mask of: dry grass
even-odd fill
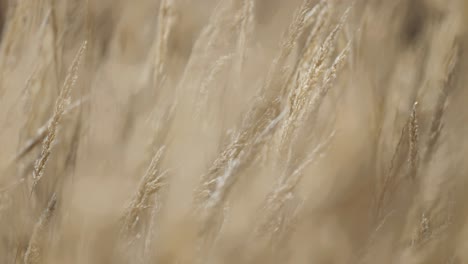
[[[465,77],[468,4],[463,0],[352,0],[216,0],[62,1],[0,0],[0,116],[2,148],[0,155],[0,263],[438,263],[468,263],[468,211],[465,207],[468,165],[464,162],[468,151]]]

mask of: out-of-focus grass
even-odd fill
[[[117,1],[103,0],[0,0],[0,145],[0,263],[446,263],[464,263],[467,258],[466,176],[467,128],[465,76],[466,64],[466,0],[352,0],[203,0]]]

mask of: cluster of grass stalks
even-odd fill
[[[465,82],[468,4],[462,0],[201,0],[140,0],[136,1],[110,0],[0,0],[0,113],[1,135],[0,170],[0,263],[422,263],[464,263],[468,261],[468,211],[465,207],[468,165],[464,161],[468,150]]]

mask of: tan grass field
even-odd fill
[[[465,87],[468,56],[468,2],[461,0],[29,0],[0,0],[0,263],[169,263],[348,263],[422,263],[455,264],[468,263],[468,159],[468,91]]]

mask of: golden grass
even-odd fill
[[[468,259],[468,211],[465,207],[468,166],[465,161],[468,148],[465,80],[467,33],[467,4],[462,0],[345,1],[341,0],[164,0],[12,1],[0,0],[0,116],[2,148],[0,155],[0,263],[465,263]]]

